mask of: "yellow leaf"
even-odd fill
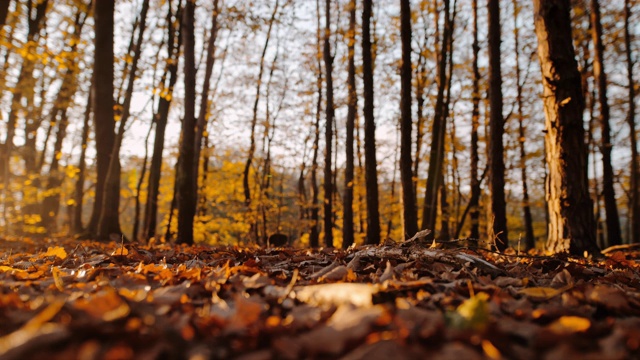
[[[490,359],[497,360],[502,358],[500,351],[488,340],[484,339],[486,340],[482,340],[481,345],[483,350],[486,357]]]
[[[534,298],[547,300],[552,298],[561,294],[573,286],[569,285],[564,287],[557,289],[549,287],[534,287],[522,289],[518,292],[521,294]]]
[[[563,316],[558,319],[549,325],[548,328],[555,333],[560,334],[569,334],[579,332],[583,332],[589,329],[591,325],[590,320],[581,317],[575,316]]]
[[[483,292],[481,292],[464,301],[456,310],[456,312],[464,321],[463,327],[468,328],[472,328],[480,330],[485,328],[490,319],[490,313],[488,301],[489,295]]]
[[[49,247],[47,251],[44,255],[46,257],[51,256],[55,256],[61,258],[59,259],[64,259],[68,256],[64,248],[57,246],[59,247]]]
[[[0,266],[0,271],[3,272],[15,271],[20,272],[24,272],[24,270],[13,268],[9,266]]]
[[[61,272],[57,267],[53,267],[52,270],[52,274],[54,281],[54,283],[57,289],[62,292],[64,291],[64,284],[62,279],[60,275],[62,273]]]

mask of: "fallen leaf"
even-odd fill
[[[128,316],[130,312],[130,309],[128,305],[118,294],[113,288],[108,287],[98,293],[87,298],[80,298],[75,301],[74,306],[79,309],[84,311],[95,318],[101,319],[104,321],[113,321]]]
[[[43,256],[46,257],[53,256],[57,257],[61,259],[65,259],[67,257],[67,253],[63,247],[58,246],[56,247],[49,247],[47,251]]]
[[[573,316],[562,316],[548,326],[548,329],[558,334],[570,334],[578,332],[583,332],[589,329],[591,325],[591,321],[583,317]]]

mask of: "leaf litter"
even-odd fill
[[[340,358],[347,359],[426,358],[439,359],[568,358],[623,359],[640,357],[640,249],[624,248],[609,252],[600,260],[555,256],[500,254],[466,248],[439,249],[420,242],[357,247],[348,250],[158,245],[146,246],[61,239],[5,239],[0,242],[0,359],[42,358],[59,359],[142,359],[165,358],[188,359],[225,358],[254,359]]]

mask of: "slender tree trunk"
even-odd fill
[[[517,93],[516,95],[518,124],[518,128],[521,176],[523,196],[523,207],[525,231],[525,247],[527,250],[535,247],[535,241],[533,229],[532,217],[529,199],[527,176],[526,157],[525,142],[526,138],[525,134],[522,91],[523,92],[520,74],[520,56],[518,20],[519,11],[519,6],[517,0],[513,0],[514,12],[513,22],[514,27],[515,60],[516,82]]]
[[[214,7],[211,20],[211,33],[207,45],[207,53],[206,58],[204,79],[200,96],[200,104],[196,127],[194,147],[194,171],[193,180],[195,183],[195,188],[198,188],[199,169],[201,149],[203,138],[206,132],[207,122],[207,112],[209,108],[208,104],[210,87],[210,82],[216,58],[216,44],[218,29],[219,0],[214,0]]]
[[[332,169],[332,159],[333,125],[335,111],[333,97],[333,57],[331,53],[331,0],[325,0],[325,24],[323,54],[324,65],[325,63],[326,102],[325,148],[324,179],[323,185],[324,193],[324,222],[325,244],[328,248],[333,248],[333,198]]]
[[[603,193],[605,205],[607,236],[607,246],[620,245],[622,238],[614,187],[614,175],[611,160],[612,145],[611,141],[610,116],[607,93],[607,77],[604,65],[604,45],[602,41],[602,26],[600,18],[600,8],[598,0],[591,0],[591,19],[593,30],[592,32],[595,55],[593,64],[594,76],[597,83],[600,109],[600,118],[602,142],[601,148],[603,165]]]
[[[316,34],[317,70],[317,92],[318,96],[316,110],[316,117],[314,127],[314,135],[313,150],[311,172],[311,188],[312,192],[311,211],[310,247],[315,248],[319,246],[319,190],[317,182],[318,157],[320,134],[320,124],[322,108],[322,86],[323,82],[321,58],[321,25],[320,0],[316,0],[317,30]]]
[[[8,15],[9,8],[11,3],[11,0],[5,0],[1,2],[0,3],[0,30],[6,24],[6,20]]]
[[[504,187],[505,183],[504,149],[503,145],[504,123],[502,112],[502,101],[501,55],[500,44],[501,40],[500,17],[500,5],[499,0],[488,0],[488,21],[489,25],[488,36],[489,58],[489,90],[490,112],[489,157],[489,172],[491,199],[491,213],[490,239],[495,240],[496,247],[502,252],[508,247],[508,238],[506,218],[506,207]]]
[[[411,112],[412,67],[411,56],[411,39],[412,35],[411,24],[411,4],[410,0],[400,0],[402,56],[401,75],[401,102],[400,106],[401,110],[400,131],[400,173],[403,197],[403,231],[405,237],[411,237],[418,231],[417,220],[417,208],[415,203],[416,197],[414,193],[412,162],[412,151],[411,147],[412,139],[411,135],[413,126]]]
[[[93,102],[92,97],[94,93],[93,89],[94,83],[93,79],[92,79],[87,98],[87,102],[83,119],[83,126],[81,136],[81,150],[78,165],[78,177],[75,184],[73,218],[73,223],[72,227],[75,234],[81,234],[84,230],[82,222],[83,206],[84,190],[86,166],[86,151],[88,143],[92,106]]]
[[[346,141],[345,145],[346,151],[346,163],[344,185],[345,190],[344,197],[343,241],[341,246],[345,249],[354,244],[354,217],[353,213],[354,175],[354,132],[357,107],[357,101],[355,59],[355,42],[356,20],[356,0],[351,0],[349,4],[349,17],[350,15],[348,38],[347,36],[348,46],[348,108],[346,130]]]
[[[148,164],[148,144],[152,129],[153,123],[149,128],[149,130],[145,138],[144,146],[145,150],[143,162],[141,169],[140,175],[136,186],[135,205],[133,226],[132,237],[131,236],[132,241],[139,241],[140,216],[141,208],[140,196],[145,177],[147,172]]]
[[[106,1],[96,1],[94,5],[95,47],[93,101],[97,166],[97,179],[94,204],[92,215],[88,229],[91,234],[98,235],[101,212],[105,205],[112,209],[103,220],[105,226],[102,235],[108,239],[110,233],[121,233],[117,217],[118,213],[120,194],[120,182],[110,183],[106,181],[115,142],[114,100],[113,96],[114,90],[113,82],[114,78],[114,44],[113,40],[114,30],[114,3]],[[118,159],[114,159],[114,163],[119,163]]]
[[[256,84],[256,93],[253,108],[253,115],[251,123],[250,140],[250,145],[248,154],[243,173],[243,185],[245,200],[245,204],[247,211],[251,214],[249,221],[251,229],[250,232],[251,234],[255,233],[256,227],[256,221],[251,213],[251,202],[252,202],[250,185],[249,181],[250,171],[256,147],[255,134],[257,125],[258,107],[260,99],[263,73],[264,73],[264,62],[273,27],[279,6],[279,0],[276,0],[276,3],[273,9],[269,23],[265,41],[260,59],[259,72]]]
[[[184,67],[184,86],[185,90],[184,111],[184,116],[182,120],[182,132],[179,156],[182,160],[178,162],[178,173],[176,174],[177,188],[178,220],[178,234],[177,243],[193,244],[193,224],[197,203],[195,182],[192,178],[196,164],[194,162],[194,148],[196,125],[197,120],[195,116],[196,75],[195,62],[195,38],[194,29],[196,0],[187,0],[184,9],[182,26]]]
[[[631,214],[630,220],[631,224],[631,243],[640,243],[640,200],[639,196],[640,188],[640,175],[638,150],[635,121],[635,81],[633,75],[633,70],[634,62],[632,56],[630,25],[629,23],[631,15],[630,0],[625,0],[624,29],[625,52],[627,65],[628,95],[628,111],[627,120],[630,130],[631,166],[630,204]]]
[[[374,95],[373,50],[371,44],[370,23],[372,15],[373,0],[364,0],[362,18],[363,83],[364,89],[364,106],[363,110],[364,120],[364,147],[365,169],[365,179],[367,214],[367,223],[366,244],[378,244],[380,240],[379,199],[378,189],[375,132],[376,126],[374,116]],[[411,174],[411,138],[409,137],[409,165],[408,170]],[[409,61],[409,86],[407,91],[411,94],[411,70]],[[413,192],[409,190],[408,194],[412,197]],[[410,108],[409,109],[409,122],[411,121]],[[411,177],[408,184],[412,184]],[[413,212],[415,217],[415,205]],[[411,135],[409,127],[409,135]]]
[[[439,54],[437,80],[438,88],[432,128],[432,141],[430,151],[428,176],[427,176],[422,223],[422,229],[435,229],[437,210],[437,203],[439,187],[440,173],[443,169],[444,151],[444,142],[446,127],[446,122],[444,114],[445,110],[445,93],[447,86],[448,45],[451,34],[450,9],[450,5],[449,0],[444,0],[445,28],[443,32]],[[429,236],[434,236],[434,230]]]
[[[472,4],[473,14],[473,41],[472,45],[473,53],[473,62],[472,66],[473,70],[472,98],[471,141],[470,149],[471,165],[471,200],[469,204],[471,221],[469,237],[475,241],[480,237],[479,228],[479,202],[481,189],[479,185],[478,174],[479,155],[478,146],[479,139],[478,135],[479,121],[479,117],[480,91],[479,87],[481,77],[478,62],[479,58],[478,25],[478,0],[473,0]]]
[[[148,193],[143,224],[143,235],[144,239],[148,240],[156,235],[158,206],[157,201],[159,194],[159,188],[162,166],[165,134],[171,102],[174,87],[178,78],[177,74],[182,37],[181,16],[182,1],[178,2],[176,14],[174,14],[172,8],[172,2],[169,0],[168,7],[167,21],[168,32],[167,49],[168,57],[165,71],[160,82],[164,96],[160,96],[153,121],[155,122],[154,146],[149,171],[148,184],[147,189]],[[168,85],[166,82],[168,77]]]
[[[538,40],[538,56],[540,61],[544,91],[546,157],[549,171],[546,187],[546,195],[550,218],[547,250],[554,253],[567,252],[580,256],[585,252],[599,252],[595,240],[592,207],[588,189],[587,166],[582,115],[584,106],[580,75],[577,65],[571,36],[570,7],[570,0],[534,0],[535,27]]]

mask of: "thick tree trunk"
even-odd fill
[[[143,224],[143,235],[144,239],[148,240],[156,235],[158,206],[157,201],[159,193],[159,187],[162,167],[164,143],[166,129],[173,91],[178,78],[177,73],[181,45],[182,41],[181,13],[182,1],[178,2],[177,11],[174,16],[171,0],[169,1],[167,18],[168,30],[167,50],[168,56],[165,72],[162,77],[161,84],[164,95],[160,97],[154,117],[155,126],[154,145],[149,171],[147,191],[147,202],[145,206],[145,214]],[[168,84],[165,82],[168,77]]]
[[[520,56],[519,37],[518,22],[519,6],[517,0],[513,0],[514,12],[513,22],[514,27],[515,60],[516,82],[516,87],[517,91],[516,96],[518,124],[518,136],[522,187],[523,205],[523,213],[525,229],[525,250],[535,248],[535,242],[531,209],[530,205],[529,196],[527,176],[525,140],[526,140],[524,123],[523,102],[523,86],[520,75]]]
[[[640,170],[635,121],[635,82],[633,74],[633,70],[634,62],[632,58],[632,53],[630,27],[629,23],[631,15],[630,0],[625,0],[624,29],[625,52],[627,65],[628,95],[628,109],[627,122],[629,126],[630,136],[631,160],[630,201],[631,217],[629,221],[631,222],[631,243],[640,243]]]
[[[333,97],[333,57],[331,53],[331,0],[325,0],[325,27],[323,44],[323,59],[325,64],[326,101],[325,149],[324,177],[323,181],[324,197],[324,223],[325,245],[330,248],[333,247],[333,198],[332,169],[332,159],[333,125],[335,113]]]
[[[592,206],[588,191],[587,164],[582,116],[584,105],[580,75],[578,71],[571,35],[570,10],[570,0],[534,0],[535,27],[538,40],[538,53],[542,72],[546,135],[545,133],[546,155],[549,172],[546,187],[546,195],[550,220],[547,250],[554,253],[567,252],[580,256],[585,252],[599,252],[595,242]]]
[[[0,30],[6,24],[6,20],[8,16],[8,13],[11,2],[11,0],[5,0],[1,2],[0,3]]]
[[[405,238],[411,237],[418,231],[417,220],[417,209],[415,201],[412,162],[412,120],[411,109],[412,77],[411,46],[411,39],[412,35],[411,24],[411,4],[410,0],[400,0],[401,39],[402,45],[401,88],[401,98],[400,109],[401,113],[400,128],[400,173],[403,197],[403,231]]]
[[[108,184],[106,180],[109,169],[115,141],[114,100],[113,96],[114,90],[113,82],[114,78],[114,44],[113,40],[114,30],[114,3],[107,1],[96,1],[94,5],[95,47],[94,76],[93,96],[92,96],[94,115],[97,166],[97,178],[93,211],[88,229],[91,234],[98,235],[101,211],[105,206],[110,209],[103,217],[104,228],[101,234],[108,239],[111,233],[121,234],[118,219],[118,213],[120,194],[120,182]],[[114,158],[114,164],[119,166],[119,160]]]
[[[504,251],[508,246],[508,236],[506,218],[506,207],[504,187],[505,183],[504,147],[503,147],[504,121],[502,113],[502,99],[501,54],[500,45],[501,39],[500,16],[500,5],[499,0],[488,0],[488,21],[489,25],[488,36],[489,58],[489,91],[490,111],[489,158],[489,173],[491,198],[490,217],[491,223],[489,237],[500,251]]]
[[[364,120],[364,156],[367,220],[366,244],[378,244],[380,240],[379,199],[377,173],[377,168],[375,134],[376,126],[374,116],[374,86],[373,59],[370,24],[372,15],[373,0],[364,0],[362,18],[363,83],[364,91],[364,106],[363,110]],[[411,173],[411,138],[409,137],[409,172]],[[411,95],[411,69],[409,69],[409,98]],[[414,198],[412,189],[409,193],[413,199]],[[411,121],[410,108],[409,110],[409,122]],[[415,217],[415,205],[412,209]],[[408,182],[412,184],[411,177]],[[405,210],[405,219],[407,215]],[[405,209],[407,205],[405,202]]]
[[[182,122],[182,132],[179,156],[182,160],[178,164],[178,173],[176,174],[177,188],[178,222],[178,232],[177,243],[193,244],[193,224],[197,202],[196,196],[197,189],[192,178],[194,171],[194,153],[195,129],[197,120],[195,116],[196,75],[195,62],[195,37],[194,28],[196,0],[187,0],[184,9],[182,26],[184,67],[184,86],[185,90],[184,111]]]
[[[607,93],[607,77],[604,65],[604,45],[602,41],[602,26],[600,18],[600,9],[598,0],[591,0],[591,19],[593,31],[592,32],[595,54],[593,64],[594,76],[597,83],[598,93],[598,99],[600,107],[600,119],[602,143],[601,147],[603,166],[603,192],[605,207],[607,235],[607,246],[620,245],[622,238],[614,187],[614,174],[611,159],[612,145],[611,141],[610,116]]]
[[[343,239],[342,246],[345,250],[354,243],[354,232],[353,197],[354,191],[353,187],[354,183],[354,132],[357,107],[357,100],[355,60],[355,42],[356,20],[356,0],[351,0],[349,4],[349,17],[350,15],[348,38],[347,36],[348,46],[348,108],[346,130],[346,141],[345,145],[346,153],[346,159],[344,185],[344,199]]]

